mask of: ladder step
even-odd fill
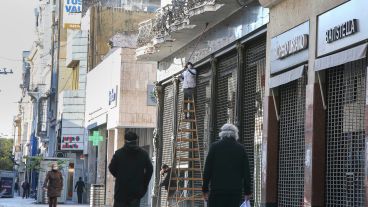
[[[186,109],[182,111],[184,112],[188,112],[192,113],[196,111],[194,110],[189,110]]]
[[[196,142],[199,140],[194,139],[184,138],[177,138],[176,141],[179,142]]]
[[[170,187],[170,190],[177,190],[181,191],[185,190],[190,191],[202,191],[202,188],[197,188],[183,187]]]
[[[199,168],[177,168],[178,171],[194,171],[201,172],[201,169]]]
[[[201,181],[204,179],[200,178],[188,178],[178,177],[176,178],[172,178],[172,180],[176,180],[183,181],[183,180],[188,181]]]
[[[189,129],[183,128],[178,130],[180,132],[196,132],[196,129]]]
[[[185,122],[196,122],[196,120],[194,119],[183,119],[180,121]]]
[[[182,161],[200,161],[200,159],[198,158],[183,158],[177,157],[177,160]]]
[[[186,152],[191,151],[199,151],[199,148],[177,148],[177,151],[182,151]]]
[[[184,103],[194,103],[194,101],[192,100],[184,100]]]

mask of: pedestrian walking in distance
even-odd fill
[[[144,196],[147,191],[148,186],[153,172],[153,167],[150,159],[148,153],[141,148],[137,146],[138,136],[133,132],[127,132],[125,135],[125,145],[120,149],[116,151],[109,165],[109,169],[112,175],[116,178],[115,183],[114,207],[140,207],[140,199]]]
[[[168,192],[169,202],[169,206],[170,206],[174,205],[175,199],[175,192],[177,191],[172,189],[177,187],[177,184],[175,180],[172,180],[172,178],[174,178],[176,177],[175,170],[172,170],[168,165],[164,164],[161,168],[160,175],[164,175],[165,176],[161,183],[160,182],[160,187],[164,187],[167,192]],[[170,186],[171,188],[171,189],[169,188]],[[171,182],[170,181],[171,178]]]
[[[82,177],[79,177],[79,182],[78,180],[75,186],[75,190],[77,191],[78,203],[78,204],[82,204],[82,197],[83,193],[85,190],[85,184],[82,180]]]
[[[23,194],[22,198],[25,199],[23,198],[28,198],[29,196],[30,189],[30,185],[27,180],[22,183]]]
[[[209,150],[205,164],[203,176],[203,185],[202,189],[204,197],[208,202],[208,207],[239,207],[243,196],[245,200],[249,200],[251,195],[250,172],[248,158],[244,146],[237,142],[239,136],[237,127],[231,124],[223,125],[219,134],[221,140],[212,144]],[[245,195],[242,195],[243,191]]]
[[[14,185],[14,190],[17,196],[18,194],[19,196],[19,185],[17,180]]]
[[[61,195],[61,191],[63,187],[63,178],[62,174],[58,169],[58,168],[57,164],[52,164],[52,170],[47,173],[44,183],[43,188],[44,186],[44,190],[47,190],[47,195],[49,199],[49,207],[56,207],[57,205],[57,197],[60,197]]]

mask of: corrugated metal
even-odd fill
[[[327,71],[327,88],[326,151],[326,206],[332,207],[359,206],[366,206],[364,181],[365,175],[364,171],[365,161],[365,114],[366,92],[366,72],[367,62],[365,59],[353,62],[332,68]]]
[[[300,79],[279,87],[280,97],[280,111],[279,134],[279,157],[278,188],[278,206],[291,207],[304,206],[304,174],[305,152],[305,137],[304,139],[305,117],[306,77],[305,75]]]
[[[254,206],[260,206],[261,196],[261,181],[262,153],[261,149],[263,125],[263,100],[265,88],[265,67],[266,45],[266,41],[265,37],[262,37],[246,45],[245,44],[244,59],[244,66],[241,79],[243,83],[242,94],[242,100],[240,126],[241,141],[245,146],[248,156],[250,164],[254,197]]]
[[[163,120],[162,153],[162,164],[166,164],[170,166],[171,166],[172,162],[172,152],[173,144],[172,146],[173,130],[173,124],[174,110],[173,112],[174,102],[173,85],[174,84],[170,83],[164,87],[164,101]],[[166,190],[163,189],[165,188],[161,188],[161,206],[165,206],[167,198],[167,194]]]
[[[217,95],[216,106],[216,115],[215,124],[216,128],[214,129],[215,133],[215,136],[218,136],[219,131],[222,126],[226,123],[231,122],[234,116],[235,100],[236,86],[236,78],[234,73],[236,70],[238,63],[238,57],[236,51],[231,51],[230,53],[226,54],[218,59],[217,70],[216,69],[217,74],[217,78],[218,82],[216,88]]]

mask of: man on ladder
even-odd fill
[[[193,100],[194,96],[194,92],[196,85],[196,80],[197,70],[194,68],[192,63],[190,62],[189,62],[185,65],[185,69],[179,77],[180,80],[183,81],[183,88],[184,96],[184,100]],[[186,113],[185,116],[186,119],[194,118],[189,115],[189,113]],[[187,109],[190,110],[190,105],[188,102]]]

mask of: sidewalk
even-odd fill
[[[23,199],[20,197],[17,197],[13,198],[0,198],[0,207],[48,207],[48,205],[46,204],[36,204],[34,199]],[[58,206],[61,205],[59,206],[80,207],[87,207],[90,205],[86,204],[81,205],[69,202],[65,204],[58,204]]]

